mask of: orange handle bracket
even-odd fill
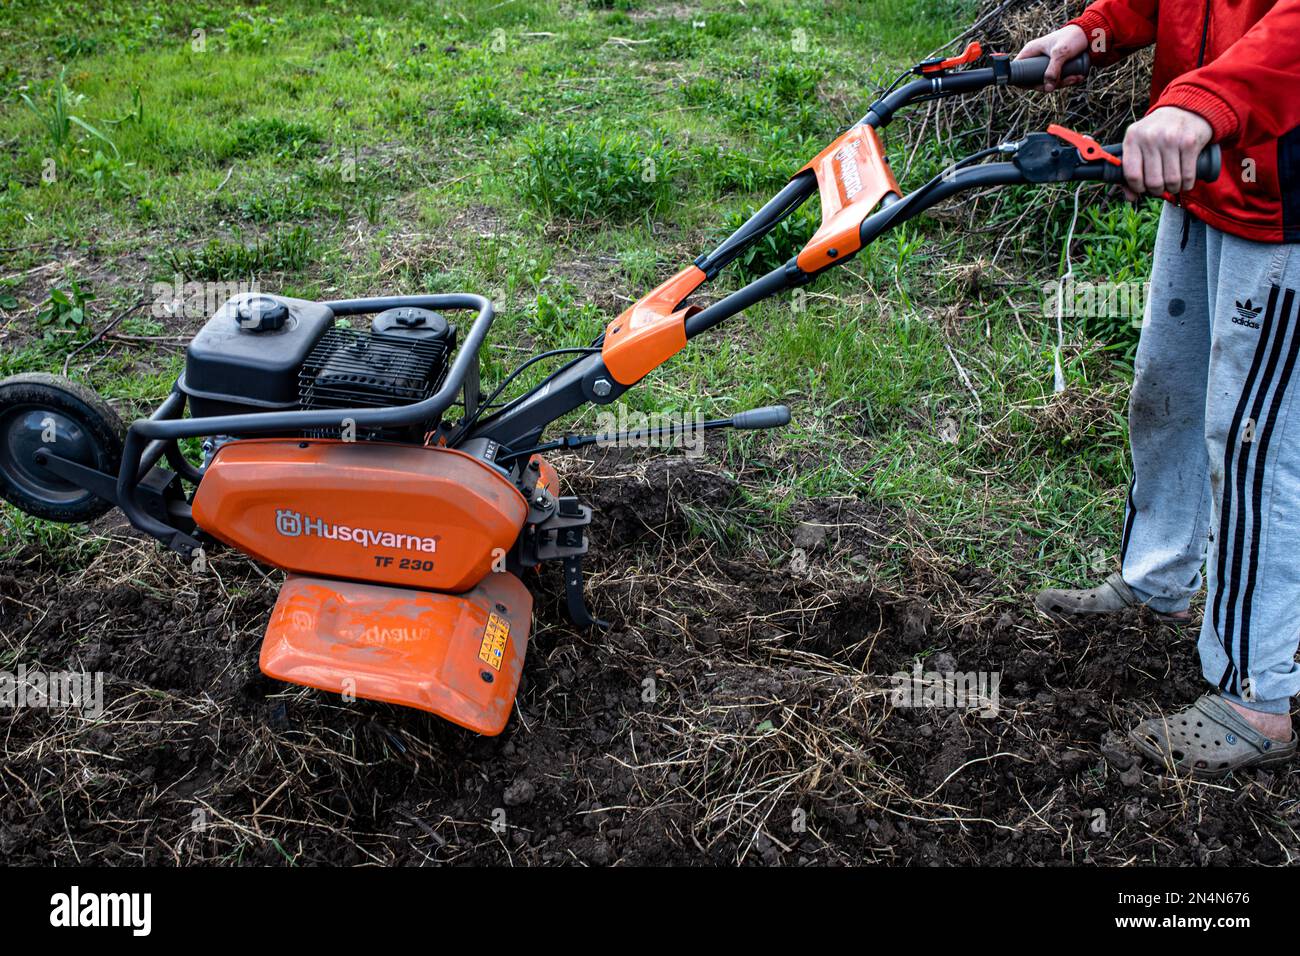
[[[899,187],[886,161],[882,144],[874,128],[855,124],[802,168],[801,172],[812,170],[818,181],[822,218],[821,226],[797,256],[797,265],[807,273],[815,273],[855,253],[861,248],[860,227],[865,219],[888,193],[900,194]]]
[[[607,369],[619,384],[632,385],[686,346],[685,319],[701,309],[697,306],[681,307],[681,303],[706,280],[706,274],[693,264],[667,280],[635,303],[607,325],[602,350],[602,357]]]

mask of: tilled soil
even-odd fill
[[[1178,779],[1135,763],[1116,735],[1140,713],[1186,704],[1202,692],[1193,638],[1136,613],[1106,624],[1065,628],[1043,622],[990,574],[915,553],[903,589],[873,586],[871,573],[896,519],[851,499],[806,502],[793,534],[736,533],[731,519],[757,507],[715,466],[671,458],[636,464],[573,462],[568,484],[596,507],[588,583],[591,606],[614,627],[588,635],[564,625],[557,573],[535,581],[537,623],[515,715],[500,738],[482,738],[423,713],[283,685],[259,675],[256,655],[279,580],[237,554],[218,554],[202,575],[121,529],[102,550],[62,569],[36,551],[0,564],[0,659],[4,669],[89,670],[106,674],[102,716],[29,708],[8,712],[0,750],[0,856],[15,864],[365,864],[500,863],[1284,864],[1298,858],[1296,774],[1253,772],[1214,785]],[[892,677],[920,661],[924,671],[998,674],[996,708],[903,706]]]

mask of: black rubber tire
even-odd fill
[[[87,387],[64,377],[45,373],[24,373],[0,380],[0,418],[8,410],[17,406],[28,405],[51,410],[76,422],[91,440],[95,469],[116,476],[120,465],[125,428],[119,416],[106,402]],[[87,522],[103,515],[116,506],[89,491],[74,500],[63,502],[42,501],[17,484],[0,466],[0,496],[26,513],[38,518],[65,523]]]

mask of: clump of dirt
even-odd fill
[[[1246,773],[1223,787],[1181,782],[1137,765],[1115,735],[1139,712],[1185,704],[1202,691],[1192,640],[1137,613],[1089,627],[1056,627],[1032,617],[992,574],[917,553],[902,586],[882,587],[870,570],[898,518],[848,498],[804,503],[788,529],[719,539],[715,529],[746,505],[744,486],[704,462],[667,458],[639,465],[569,460],[566,480],[595,507],[589,602],[614,627],[583,634],[562,623],[559,581],[550,571],[535,582],[537,621],[515,715],[500,738],[482,738],[423,713],[283,685],[259,675],[257,649],[279,578],[233,553],[216,554],[203,574],[121,532],[100,552],[65,566],[37,550],[0,563],[2,666],[103,671],[103,715],[27,708],[9,712],[0,749],[0,851],[9,861],[50,864],[673,863],[1283,863],[1296,857],[1294,774]],[[944,706],[943,690],[925,675],[984,674],[974,706]]]

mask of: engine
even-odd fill
[[[366,408],[413,404],[431,396],[444,381],[457,330],[435,311],[408,307],[391,309],[374,316],[369,330],[339,327],[330,309],[318,303],[285,297],[256,294],[235,296],[213,315],[190,342],[180,386],[187,395],[192,415],[198,417],[282,410]],[[423,436],[420,429],[359,432],[358,439],[418,440]],[[332,437],[323,432],[309,437]]]

